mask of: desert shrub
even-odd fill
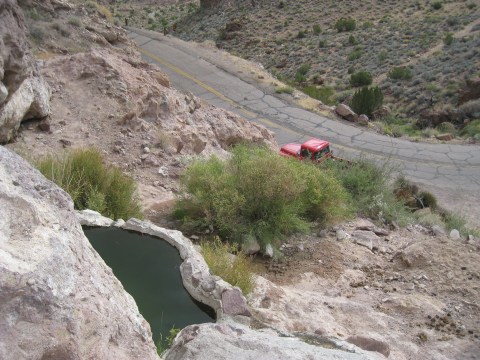
[[[338,19],[335,24],[335,29],[339,32],[344,32],[351,31],[355,30],[356,26],[356,22],[355,19],[342,17],[343,18]]]
[[[34,28],[30,29],[30,35],[35,42],[40,42],[44,40],[45,35],[44,31],[40,28],[36,27],[32,27]]]
[[[295,77],[295,81],[300,83],[306,81],[306,75],[310,69],[310,65],[308,64],[303,64],[297,69]]]
[[[285,93],[289,94],[293,94],[294,90],[291,86],[280,86],[282,87],[277,87],[275,90],[276,93],[280,94]]]
[[[51,26],[63,36],[65,37],[69,37],[70,36],[70,32],[61,24],[57,22],[56,22],[51,25]]]
[[[312,85],[313,86],[308,86],[303,88],[302,90],[303,92],[311,97],[321,101],[323,104],[330,105],[334,105],[336,100],[332,99],[332,97],[335,93],[333,88],[327,86],[319,87]]]
[[[317,35],[321,33],[321,29],[320,25],[316,24],[315,25],[314,24],[312,28],[315,35],[316,33]]]
[[[133,179],[123,174],[119,168],[106,166],[99,151],[94,149],[79,149],[70,152],[61,157],[48,156],[38,161],[36,165],[42,174],[62,188],[71,196],[76,209],[81,210],[88,208],[99,212],[108,217],[115,219],[121,218],[125,219],[142,216],[138,200],[135,195],[136,185]]]
[[[263,245],[270,243],[275,246],[287,235],[297,232],[309,231],[310,221],[319,221],[328,224],[349,214],[346,205],[347,195],[338,182],[329,173],[294,159],[284,158],[267,149],[243,145],[233,148],[232,158],[224,162],[215,157],[202,161],[193,162],[187,169],[181,178],[185,194],[177,203],[178,210],[187,222],[193,221],[202,226],[212,225],[221,236],[240,244],[246,236],[253,236]]]
[[[360,58],[362,54],[362,50],[360,49],[356,49],[354,50],[348,54],[348,59],[349,61],[353,61],[358,59]]]
[[[323,48],[327,46],[326,45],[327,43],[325,39],[321,39],[320,41],[319,39],[319,45],[318,43],[319,48]]]
[[[379,53],[378,58],[379,62],[382,63],[387,59],[388,55],[387,51],[385,50],[383,50]]]
[[[360,71],[355,73],[351,74],[350,80],[350,84],[355,87],[371,85],[373,80],[371,73],[367,71]]]
[[[331,162],[325,165],[333,169],[343,186],[351,196],[352,200],[352,206],[359,215],[365,216],[385,222],[397,221],[401,226],[405,225],[412,220],[412,217],[406,208],[403,201],[396,198],[388,183],[392,170],[389,166],[382,165],[382,166],[377,165],[372,162],[365,159],[362,159],[348,166],[337,162]]]
[[[252,267],[253,267],[251,259],[239,250],[238,252],[238,245],[232,245],[221,241],[219,237],[214,237],[213,241],[202,241],[201,246],[201,252],[212,273],[220,277],[227,282],[234,286],[238,286],[246,296],[253,290],[254,282]],[[236,254],[233,259],[232,254]]]
[[[355,92],[352,98],[351,102],[351,106],[354,111],[358,114],[365,114],[371,116],[373,112],[381,106],[383,102],[383,94],[381,90],[377,87],[363,87],[363,88]]]
[[[443,39],[443,41],[446,46],[450,46],[453,42],[453,34],[451,33],[447,33]]]
[[[350,45],[356,45],[357,43],[357,41],[354,35],[353,34],[349,36],[349,40],[348,40]]]
[[[471,121],[460,131],[460,135],[467,138],[470,137],[476,140],[480,140],[480,118],[476,120]]]
[[[436,1],[432,3],[431,6],[434,10],[438,10],[442,8],[442,2],[438,1]]]
[[[450,133],[455,134],[456,132],[456,130],[455,125],[449,122],[442,122],[444,123],[440,123],[437,127],[438,130],[445,133]]]
[[[420,212],[421,213],[415,213],[418,223],[424,226],[431,227],[435,225],[437,225],[443,227],[444,223],[443,219],[440,214],[434,213],[428,213],[424,214]]]
[[[428,207],[434,211],[437,207],[437,200],[435,196],[431,193],[426,191],[423,191],[418,194],[417,199],[422,207]]]
[[[413,76],[410,69],[406,67],[400,67],[394,67],[389,71],[388,76],[390,79],[395,80],[408,80],[412,78]]]
[[[73,26],[78,27],[80,27],[82,24],[82,22],[80,18],[78,17],[71,17],[70,19],[69,17],[68,23]]]
[[[305,38],[306,36],[306,32],[303,30],[299,30],[296,36],[296,38],[301,39],[301,38]]]

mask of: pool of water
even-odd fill
[[[215,315],[213,309],[194,300],[183,286],[179,268],[182,261],[177,250],[164,240],[151,236],[116,228],[92,228],[84,227],[84,233],[92,245],[121,282],[127,292],[131,294],[135,300],[141,313],[151,326],[154,341],[157,342],[161,333],[164,339],[173,327],[182,328],[188,325],[209,322],[213,322]]]

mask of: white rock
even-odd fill
[[[460,234],[458,230],[456,229],[452,229],[449,235],[450,239],[455,240],[459,240],[460,238]]]
[[[80,359],[84,358],[101,359],[158,359],[149,325],[139,313],[136,303],[97,254],[84,235],[68,195],[18,156],[0,146],[0,259],[0,286],[3,295],[9,294],[0,304],[1,333],[0,342],[0,358],[5,360],[28,359]]]
[[[265,250],[265,255],[271,258],[273,258],[274,252],[274,250],[271,244],[267,244]]]

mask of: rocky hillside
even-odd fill
[[[53,152],[61,155],[64,148],[85,147],[92,146],[101,149],[111,163],[115,163],[134,176],[140,182],[140,190],[146,206],[163,198],[172,198],[172,192],[178,189],[177,178],[190,157],[208,155],[214,153],[222,157],[230,146],[243,141],[247,141],[275,146],[273,135],[263,127],[252,124],[233,114],[207,104],[189,94],[180,93],[171,87],[168,78],[155,66],[143,62],[123,30],[110,22],[111,15],[106,7],[92,2],[80,2],[53,1],[24,4],[25,17],[34,54],[38,59],[39,72],[47,82],[51,91],[49,116],[38,122],[24,122],[20,128],[14,143],[9,146],[18,150],[29,158]]]
[[[480,74],[479,38],[480,30],[480,7],[475,1],[414,1],[390,2],[368,1],[357,2],[345,1],[321,1],[301,0],[296,2],[259,0],[255,1],[216,1],[214,6],[199,8],[197,2],[182,6],[194,10],[174,12],[175,6],[145,7],[140,0],[128,5],[116,5],[113,9],[130,9],[129,15],[135,25],[160,30],[166,25],[168,30],[176,24],[174,34],[188,40],[202,41],[210,40],[229,52],[262,64],[279,78],[305,91],[330,105],[343,101],[348,102],[357,87],[351,83],[351,75],[361,71],[367,72],[384,93],[389,116],[375,124],[378,131],[395,136],[429,136],[444,132],[456,133],[466,137],[474,137],[479,131],[463,130],[468,121],[478,119],[480,112],[478,94],[472,97],[464,94],[473,94],[467,80],[474,81],[474,87],[478,87],[477,79]]]

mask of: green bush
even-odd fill
[[[301,38],[305,38],[306,36],[306,32],[302,30],[301,30],[299,31],[298,32],[296,38],[301,39]]]
[[[350,80],[350,84],[355,87],[371,85],[373,80],[371,73],[367,71],[360,71],[351,75]]]
[[[201,252],[212,273],[220,277],[227,282],[234,286],[238,286],[246,296],[253,290],[254,284],[253,272],[252,269],[253,265],[251,259],[239,250],[237,245],[231,245],[227,243],[222,243],[219,237],[215,237],[212,241],[202,241],[201,246]],[[231,253],[237,255],[232,259]]]
[[[443,41],[446,46],[450,46],[453,42],[454,38],[453,39],[453,34],[451,33],[447,33],[443,39]]]
[[[318,35],[319,34],[321,33],[321,28],[318,24],[314,24],[312,28],[314,33]]]
[[[396,198],[388,182],[392,172],[391,168],[385,165],[379,166],[368,160],[362,159],[347,166],[339,162],[330,162],[326,164],[330,169],[333,169],[343,186],[351,196],[352,200],[352,205],[357,214],[379,220],[385,223],[395,221],[402,226],[407,225],[413,219],[410,213],[405,206],[403,201]]]
[[[357,41],[354,35],[353,34],[349,36],[349,44],[352,45],[356,45],[357,43]]]
[[[79,149],[70,152],[61,158],[52,156],[48,156],[37,162],[37,168],[49,179],[53,181],[70,195],[74,203],[75,208],[79,210],[88,209],[95,210],[108,217],[115,219],[121,218],[126,219],[133,217],[141,218],[142,214],[138,200],[135,195],[136,185],[133,179],[123,174],[119,168],[106,166],[99,151],[94,149]]]
[[[438,1],[436,1],[431,4],[431,5],[434,10],[438,10],[442,8],[442,2]]]
[[[205,161],[196,161],[189,166],[181,179],[185,194],[177,203],[177,211],[187,223],[193,222],[197,225],[207,226],[212,225],[221,236],[237,243],[242,243],[246,236],[253,236],[263,245],[270,243],[275,246],[287,235],[297,232],[309,231],[310,221],[329,223],[345,217],[349,214],[347,207],[347,195],[338,182],[324,169],[292,159],[282,157],[267,149],[241,145],[234,148],[232,157],[224,162],[215,157]]]
[[[460,132],[461,136],[466,138],[470,137],[476,140],[480,140],[480,118],[476,120],[470,121]]]
[[[422,207],[428,207],[434,211],[437,207],[437,202],[436,197],[431,193],[426,191],[422,191],[417,197],[417,198],[421,203]]]
[[[365,114],[371,116],[375,110],[381,106],[383,102],[383,94],[381,90],[377,87],[364,87],[354,93],[351,102],[351,108],[358,114]]]
[[[410,69],[406,67],[394,67],[389,71],[388,76],[390,79],[395,80],[408,80],[412,78],[413,76]]]
[[[311,97],[321,101],[323,104],[330,105],[334,105],[336,100],[332,99],[332,97],[335,93],[333,88],[327,86],[319,87],[312,85],[310,86],[304,87],[302,90],[303,92]]]
[[[325,48],[327,43],[326,44],[326,40],[325,39],[321,39],[323,40],[320,40],[318,45],[320,49],[321,48]]]
[[[349,61],[353,61],[358,59],[360,58],[362,54],[362,50],[360,49],[356,49],[349,53],[348,58]]]
[[[356,22],[355,19],[342,17],[343,18],[338,19],[336,23],[335,24],[335,29],[339,32],[344,32],[351,31],[355,30],[356,26]]]
[[[304,82],[307,80],[306,75],[310,69],[310,65],[308,64],[303,64],[297,69],[295,77],[295,81],[299,83]]]

